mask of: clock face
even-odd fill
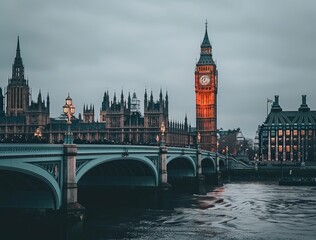
[[[210,77],[206,75],[202,75],[199,80],[201,85],[208,85],[210,82]]]

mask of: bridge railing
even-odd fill
[[[89,154],[93,153],[93,155],[104,154],[108,154],[106,153],[113,154],[143,154],[141,153],[150,154],[158,154],[159,152],[159,147],[155,146],[150,146],[130,145],[91,145],[79,144],[77,145],[78,149],[78,155],[82,155]]]
[[[11,156],[33,156],[33,157],[46,155],[45,156],[51,155],[49,156],[63,155],[63,145],[57,144],[19,144],[15,143],[13,144],[0,144],[0,158],[7,158]]]
[[[229,169],[253,169],[254,167],[255,166],[249,165],[247,164],[242,161],[236,159],[231,157],[229,157],[228,160],[229,165]]]

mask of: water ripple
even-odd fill
[[[104,222],[99,226],[106,226],[108,230],[125,232],[124,237],[117,237],[121,239],[206,239],[252,239],[260,240],[263,239],[315,239],[316,231],[316,188],[310,187],[286,187],[273,184],[251,183],[232,183],[216,189],[210,192],[206,196],[196,195],[186,195],[175,197],[175,209],[171,211],[165,211],[149,210],[142,212],[138,215],[133,214],[118,220],[108,219],[110,222]],[[120,222],[124,224],[114,224]]]

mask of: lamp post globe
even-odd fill
[[[165,130],[166,130],[164,122],[162,122],[160,127],[161,137],[161,145],[164,145],[165,143]]]
[[[66,99],[65,105],[63,107],[63,113],[66,115],[67,119],[67,131],[65,135],[64,144],[73,144],[73,139],[72,134],[70,128],[71,123],[71,119],[75,112],[75,107],[72,103],[72,98],[71,98],[68,93],[68,97]]]

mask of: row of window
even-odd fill
[[[312,130],[298,130],[294,129],[295,130],[278,130],[274,131],[276,130],[271,130],[270,133],[271,136],[276,136],[277,133],[279,137],[280,136],[283,136],[284,133],[286,136],[290,136],[292,131],[292,135],[295,136],[299,135],[300,134],[302,136],[309,135],[307,136],[312,136],[314,131]],[[264,136],[268,136],[268,131],[265,131],[261,134]]]

